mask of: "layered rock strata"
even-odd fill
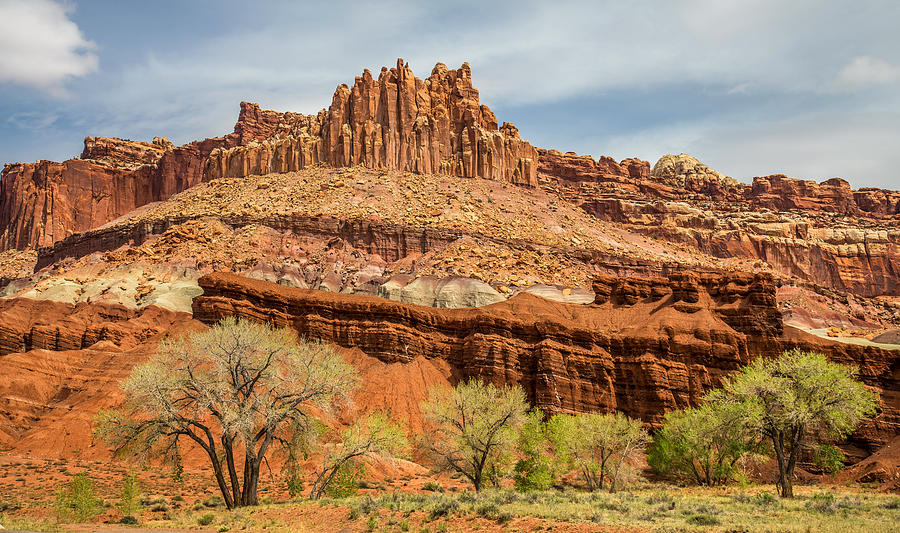
[[[272,112],[261,112],[256,105],[242,103],[239,117],[232,134],[175,147],[166,138],[156,138],[150,143],[103,137],[85,137],[82,156],[59,163],[49,161],[7,164],[0,175],[0,250],[37,248],[47,246],[67,237],[102,225],[148,203],[160,201],[201,182],[206,159],[213,150],[267,138],[276,132]]]
[[[335,166],[363,165],[372,168],[484,178],[531,186],[537,186],[537,151],[520,137],[517,128],[509,123],[498,124],[496,117],[487,106],[480,104],[478,91],[473,87],[469,65],[453,70],[440,63],[435,66],[430,76],[424,80],[414,76],[408,65],[399,59],[395,68],[382,68],[377,80],[368,69],[356,79],[352,87],[341,85],[335,91],[331,106],[315,115],[283,114],[259,110],[275,126],[276,134],[265,140],[234,148],[214,150],[206,165],[205,179],[294,171],[320,163]]]
[[[286,287],[223,273],[204,276],[199,280],[205,295],[194,299],[194,317],[209,324],[225,316],[237,315],[293,328],[304,336],[358,349],[385,362],[409,362],[414,355],[449,361],[455,381],[477,376],[499,384],[521,384],[534,404],[550,412],[621,411],[650,423],[658,423],[666,411],[694,404],[723,377],[759,355],[770,355],[792,346],[823,350],[836,360],[860,366],[862,379],[882,393],[883,414],[856,434],[856,443],[869,450],[884,443],[900,429],[900,384],[892,373],[900,352],[827,342],[792,329],[784,334],[774,306],[774,287],[768,277],[726,276],[714,277],[682,272],[665,280],[597,280],[597,304],[587,306],[550,302],[526,293],[503,302],[479,308],[443,310],[389,301],[374,297],[334,294]]]
[[[709,206],[670,201],[628,200],[610,197],[594,198],[583,201],[581,207],[599,219],[624,224],[629,230],[692,246],[705,253],[720,258],[742,257],[765,262],[784,276],[867,297],[886,295],[900,295],[900,231],[889,226],[857,227],[827,217],[819,220],[802,216],[741,211],[716,211]]]

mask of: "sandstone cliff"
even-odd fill
[[[207,156],[216,148],[230,147],[267,138],[275,132],[272,115],[250,104],[242,103],[239,117],[232,134],[175,147],[165,138],[156,138],[150,143],[105,137],[85,137],[82,157],[59,163],[47,161],[7,164],[0,175],[0,251],[13,248],[28,249],[48,246],[68,236],[98,227],[148,203],[164,200],[201,182]]]
[[[399,59],[395,68],[383,68],[376,80],[368,70],[356,78],[352,88],[342,84],[336,89],[331,106],[315,115],[304,115],[255,110],[275,128],[275,134],[259,143],[214,151],[207,162],[205,179],[292,171],[320,163],[336,166],[363,165],[367,167],[484,178],[536,187],[537,152],[529,143],[521,139],[515,125],[504,123],[499,128],[495,115],[479,101],[478,91],[473,87],[470,69],[467,63],[455,71],[438,62],[429,77],[423,80],[414,76],[408,65]]]
[[[900,352],[828,342],[793,330],[785,333],[775,306],[775,289],[770,278],[764,276],[677,274],[661,280],[602,278],[595,284],[597,303],[589,306],[550,302],[526,293],[483,308],[440,310],[375,298],[290,288],[228,274],[211,274],[199,279],[205,294],[194,301],[194,317],[208,324],[231,314],[290,327],[309,337],[360,350],[387,363],[407,363],[415,356],[448,361],[455,381],[475,376],[500,384],[521,384],[534,404],[550,412],[566,411],[619,410],[650,423],[658,423],[665,411],[692,405],[724,376],[754,358],[792,346],[824,350],[837,360],[860,365],[862,378],[882,393],[883,411],[879,418],[863,427],[855,436],[856,442],[870,450],[888,441],[900,427],[900,383],[893,374]]]

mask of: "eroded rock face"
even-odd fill
[[[448,361],[455,380],[477,376],[499,384],[521,384],[534,404],[550,412],[621,411],[650,423],[658,423],[665,411],[694,404],[722,378],[759,355],[769,356],[792,346],[822,350],[838,361],[859,365],[863,379],[882,393],[884,413],[856,433],[857,444],[873,450],[895,434],[900,415],[897,408],[900,385],[890,369],[900,358],[900,351],[827,342],[791,328],[784,330],[775,306],[775,289],[769,276],[717,275],[684,272],[659,280],[600,278],[595,285],[597,303],[585,306],[547,301],[523,292],[507,301],[475,309],[435,309],[371,297],[289,288],[225,273],[203,276],[199,282],[205,293],[194,300],[194,318],[209,323],[233,314],[293,328],[305,336],[359,349],[388,363],[409,362],[415,356]]]
[[[754,178],[752,186],[747,190],[746,195],[755,205],[777,210],[790,210],[794,209],[815,212],[831,212],[849,215],[868,215],[891,216],[900,214],[900,191],[894,191],[874,188],[852,189],[847,181],[840,178],[833,178],[818,183],[811,180],[793,179],[780,174]]]
[[[157,137],[150,143],[121,139],[113,137],[85,137],[84,142],[84,149],[81,155],[81,159],[105,163],[120,168],[135,168],[143,165],[156,163],[167,150],[174,149],[174,145],[165,137]]]
[[[654,166],[651,172],[651,176],[687,190],[715,195],[721,190],[727,189],[738,185],[737,181],[710,168],[693,157],[683,153],[679,155],[668,154],[661,157]]]
[[[86,137],[81,158],[74,158],[61,163],[46,161],[6,164],[0,177],[0,251],[11,249],[31,249],[49,246],[71,235],[98,227],[148,203],[164,200],[201,182],[206,160],[212,150],[258,141],[274,134],[277,123],[285,114],[263,111],[254,105],[243,102],[233,133],[176,147],[164,137],[157,137],[150,143],[107,137]]]
[[[467,63],[455,71],[438,62],[429,77],[423,80],[414,76],[408,65],[399,59],[396,68],[383,67],[377,79],[367,70],[356,78],[352,88],[342,84],[336,89],[331,106],[315,115],[304,115],[252,109],[271,134],[261,142],[213,152],[207,162],[205,179],[293,171],[319,163],[335,166],[363,165],[368,167],[491,179],[536,187],[537,152],[529,143],[521,139],[515,126],[504,122],[499,128],[495,114],[479,102],[478,91],[472,85],[470,68]]]

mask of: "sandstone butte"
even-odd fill
[[[145,359],[163,336],[201,327],[229,314],[265,320],[341,346],[363,374],[360,406],[386,407],[405,418],[414,431],[422,422],[418,406],[428,387],[476,376],[501,384],[521,384],[534,404],[554,413],[617,409],[655,426],[668,410],[692,405],[724,376],[756,357],[793,347],[823,351],[835,360],[859,366],[862,380],[881,394],[881,410],[842,446],[854,462],[881,449],[878,461],[895,461],[900,420],[899,350],[884,345],[835,342],[791,326],[782,317],[801,317],[808,322],[838,320],[886,331],[880,338],[894,339],[900,319],[900,192],[868,188],[855,190],[838,177],[820,183],[772,175],[741,184],[684,154],[666,156],[654,165],[635,157],[619,161],[535,148],[480,103],[467,63],[455,71],[439,64],[422,80],[401,60],[375,77],[368,71],[335,91],[331,107],[313,115],[272,111],[243,101],[233,133],[176,147],[160,136],[150,143],[88,136],[80,158],[5,165],[0,182],[0,265],[15,265],[0,275],[10,297],[0,298],[0,446],[27,455],[65,457],[78,448],[91,458],[109,454],[90,439],[90,420],[96,410],[121,401],[118,385],[134,364]],[[261,212],[248,191],[294,191],[315,180],[313,189],[296,198],[356,198],[385,193],[385,181],[401,181],[394,219],[354,218],[335,212]],[[490,292],[490,306],[442,309],[380,298],[362,291],[418,281],[420,285],[449,283]],[[548,268],[539,260],[549,255],[556,270],[576,265],[591,286],[525,287],[521,268]],[[161,292],[165,276],[171,293],[189,286],[190,314],[140,302],[153,291]],[[182,201],[198,190],[216,195],[230,213],[184,214]],[[440,279],[478,245],[499,257],[472,256],[471,264],[484,270]],[[469,180],[500,198],[494,206],[458,181],[441,182],[434,174]],[[216,270],[223,269],[331,291],[288,287]],[[526,227],[546,232],[539,239],[508,224],[526,225],[524,209],[510,198],[531,204]],[[114,281],[115,270],[143,269],[136,283]],[[438,200],[411,185],[416,181],[443,186]],[[252,264],[252,255],[262,250],[285,264]],[[217,241],[240,238],[246,250],[216,249]],[[673,259],[633,255],[653,244]],[[413,266],[424,257],[433,262],[419,279]],[[455,212],[467,225],[448,227],[448,213]],[[207,257],[184,257],[200,248],[219,250]],[[505,225],[485,224],[491,208]],[[290,179],[255,179],[296,172]],[[39,274],[24,272],[36,261]]]
[[[490,109],[480,104],[468,64],[454,71],[439,63],[425,81],[414,76],[409,66],[399,59],[396,68],[383,68],[376,81],[367,69],[350,90],[345,84],[336,89],[331,107],[312,115],[261,110],[258,105],[243,102],[233,133],[177,147],[162,138],[152,145],[112,138],[87,137],[81,158],[58,163],[48,162],[6,164],[0,178],[0,249],[45,247],[71,234],[94,228],[148,203],[161,200],[207,179],[296,170],[319,163],[337,166],[365,165],[370,167],[493,179],[529,186],[536,186],[537,153],[512,124],[499,124]]]

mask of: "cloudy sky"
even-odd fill
[[[720,0],[581,2],[342,2],[155,1],[151,2],[24,0],[0,0],[0,161],[62,160],[80,153],[84,135],[103,135],[145,140],[160,134],[180,143],[230,132],[241,100],[255,101],[267,108],[313,113],[329,104],[335,85],[350,82],[364,67],[376,71],[403,56],[419,76],[427,75],[438,60],[453,68],[468,60],[481,96],[501,120],[516,123],[524,137],[538,146],[620,159],[635,156],[652,161],[666,153],[688,152],[719,171],[743,180],[778,172],[805,178],[845,177],[855,186],[900,187],[900,2],[893,0],[816,1]]]

